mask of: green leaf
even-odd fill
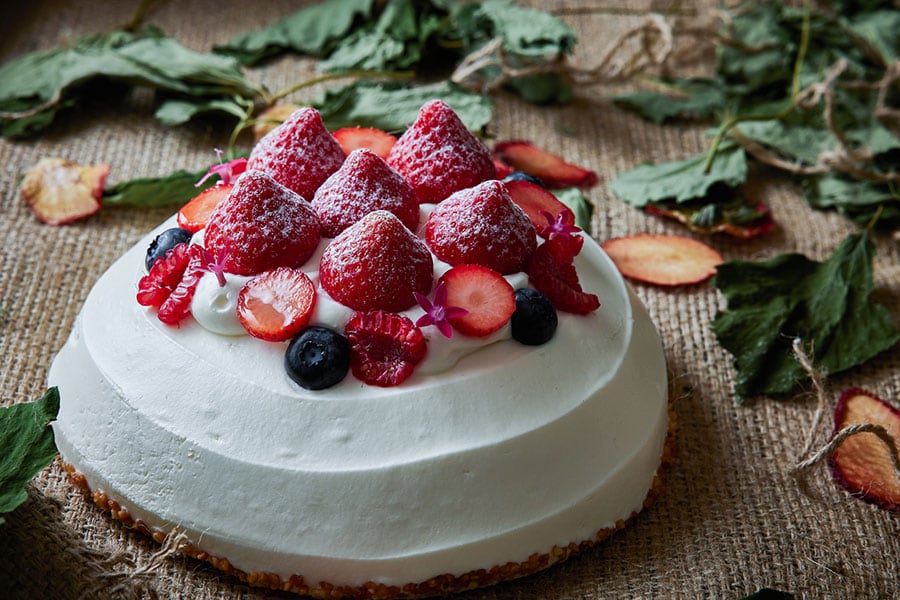
[[[182,205],[206,188],[212,185],[215,181],[210,180],[203,186],[195,188],[195,183],[200,180],[208,170],[194,171],[180,170],[166,176],[158,177],[137,178],[111,186],[104,190],[102,200],[103,206],[149,208],[176,205]]]
[[[330,0],[306,7],[276,21],[263,29],[236,36],[224,45],[215,47],[214,51],[233,56],[246,65],[253,65],[288,51],[320,57],[324,56],[331,52],[339,41],[347,37],[360,20],[368,19],[373,15],[374,0]]]
[[[713,186],[737,187],[747,180],[747,164],[745,154],[741,147],[733,143],[727,143],[720,146],[709,173],[703,173],[707,154],[702,154],[686,160],[643,165],[632,170],[620,173],[610,188],[620,199],[636,207],[642,207],[651,202],[673,200],[680,203],[707,196]]]
[[[900,222],[900,192],[892,190],[889,185],[851,179],[837,174],[828,174],[813,178],[809,178],[804,181],[804,199],[815,209],[835,209],[858,223],[867,224],[880,209],[878,225],[885,226],[894,226]]]
[[[850,30],[864,39],[879,53],[884,64],[888,65],[900,59],[900,37],[898,33],[900,29],[900,11],[894,10],[871,10],[857,15],[847,21],[847,25]]]
[[[559,73],[550,72],[546,73],[540,73],[514,78],[507,82],[506,87],[520,96],[526,101],[538,105],[565,104],[571,101],[574,95],[572,86],[567,79]]]
[[[737,373],[735,391],[738,403],[751,396],[788,394],[807,378],[804,370],[792,353],[791,342],[799,337],[812,355],[815,368],[828,375],[857,366],[894,345],[900,337],[885,306],[868,302],[873,288],[872,273],[873,245],[865,232],[848,236],[827,260],[820,263],[798,254],[785,254],[760,263],[733,261],[719,265],[713,283],[727,299],[728,310],[718,313],[711,326],[721,345],[733,355]]]
[[[347,86],[326,92],[323,98],[313,104],[319,110],[326,125],[330,130],[355,125],[379,128],[385,131],[402,131],[415,120],[422,105],[429,100],[440,97],[451,106],[470,130],[479,131],[487,125],[491,119],[492,105],[488,98],[471,92],[457,85],[447,82],[418,86],[410,86],[401,82],[381,82],[359,81]]]
[[[446,15],[444,11],[436,9],[432,3],[413,0],[390,0],[375,22],[356,31],[340,43],[327,59],[318,64],[321,70],[327,72],[361,70],[384,71],[402,71],[417,68],[421,62],[428,42],[432,35],[445,28]]]
[[[741,122],[737,128],[741,134],[761,144],[777,151],[782,157],[799,161],[808,165],[815,165],[820,154],[834,149],[836,144],[834,136],[823,127],[809,127],[797,125],[790,125],[779,119]]]
[[[200,115],[207,114],[223,114],[240,119],[244,117],[247,111],[246,101],[237,96],[232,98],[220,98],[193,100],[189,99],[172,99],[164,100],[157,108],[154,114],[155,118],[166,125],[181,125]]]
[[[583,230],[590,231],[591,223],[591,217],[595,206],[589,202],[579,188],[565,188],[551,191],[560,201],[573,211],[575,218],[575,224]]]
[[[192,51],[150,27],[139,34],[119,30],[81,37],[71,46],[62,46],[25,55],[0,67],[0,130],[6,135],[24,135],[34,133],[48,126],[61,108],[85,101],[81,93],[87,83],[99,80],[109,80],[131,85],[148,86],[169,94],[198,98],[230,97],[235,95],[251,98],[259,93],[244,77],[237,62],[232,58]]]
[[[563,21],[550,13],[519,5],[511,0],[486,0],[482,2],[463,5],[456,10],[454,17],[458,35],[466,42],[466,53],[474,51],[487,42],[497,37],[503,38],[503,49],[505,53],[525,59],[538,60],[572,52],[577,41],[577,37],[573,30]]]
[[[52,430],[49,425],[50,421],[55,420],[59,410],[59,391],[54,387],[49,389],[40,399],[32,403],[21,403],[6,407],[0,407],[0,446],[3,450],[0,454],[0,515],[10,512],[24,502],[27,498],[25,487],[39,472],[52,462],[57,453]],[[0,525],[4,522],[4,517],[0,516]]]
[[[704,119],[712,117],[723,109],[726,99],[724,85],[720,80],[698,78],[667,81],[662,82],[663,85],[671,88],[673,93],[669,94],[647,91],[640,91],[612,97],[613,101],[620,105],[638,112],[641,116],[658,124],[677,119]]]

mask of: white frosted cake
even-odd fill
[[[285,372],[285,341],[268,341],[246,333],[235,313],[235,297],[252,276],[226,272],[222,288],[212,268],[200,274],[188,314],[175,326],[161,322],[156,310],[134,301],[148,246],[159,233],[176,225],[174,216],[121,257],[98,281],[86,301],[70,337],[50,368],[49,383],[59,387],[62,405],[54,429],[59,451],[73,473],[113,515],[160,537],[175,529],[189,540],[188,552],[253,584],[320,596],[386,597],[431,595],[493,583],[539,570],[604,537],[642,509],[657,484],[658,471],[665,460],[668,425],[667,376],[660,339],[646,311],[600,248],[582,233],[571,234],[586,240],[573,262],[581,286],[599,297],[600,307],[584,315],[561,311],[553,338],[536,346],[518,342],[508,322],[490,333],[446,336],[421,320],[427,309],[417,304],[395,314],[417,323],[427,352],[403,381],[373,385],[351,373],[324,389],[305,389]],[[332,239],[323,237],[310,257],[291,269],[305,273],[316,289],[306,326],[346,327],[356,311],[333,299],[323,286],[320,268]],[[426,238],[426,224],[441,204],[422,204],[416,236]],[[431,254],[433,281],[441,281],[454,266]],[[528,287],[529,275],[519,271],[502,275],[512,288]],[[203,245],[201,232],[189,243]]]

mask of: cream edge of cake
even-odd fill
[[[417,372],[399,387],[369,387],[351,376],[330,390],[308,392],[290,381],[282,366],[285,343],[265,342],[251,337],[214,335],[189,318],[176,328],[165,325],[134,299],[146,247],[158,232],[175,224],[171,218],[124,254],[94,285],[68,340],[52,364],[47,380],[61,390],[61,408],[53,431],[63,460],[84,476],[87,486],[112,498],[151,530],[182,532],[193,546],[246,573],[273,573],[285,581],[299,574],[309,585],[358,586],[373,582],[394,587],[528,560],[532,556],[593,539],[640,511],[662,460],[668,428],[668,385],[662,345],[648,313],[602,250],[589,237],[575,263],[584,289],[599,295],[602,307],[587,317],[560,313],[557,334],[544,346],[529,347],[501,338],[464,356],[444,373]]]

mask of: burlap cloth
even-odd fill
[[[680,423],[676,465],[666,474],[664,494],[623,531],[569,562],[529,578],[458,596],[463,598],[739,598],[768,585],[806,598],[900,598],[900,519],[836,489],[823,466],[811,474],[812,495],[804,494],[787,471],[800,452],[816,403],[807,395],[787,401],[762,400],[739,408],[732,399],[734,373],[729,356],[717,343],[708,323],[725,302],[716,290],[707,284],[671,291],[636,285],[662,335],[673,382],[674,410]],[[113,260],[172,211],[168,210],[107,209],[83,222],[56,228],[40,224],[20,199],[15,185],[24,170],[45,156],[61,156],[85,163],[106,162],[112,166],[111,182],[209,165],[214,147],[226,143],[228,129],[201,124],[172,130],[153,121],[149,94],[138,92],[125,101],[102,99],[60,120],[49,132],[30,142],[0,141],[0,161],[3,205],[0,226],[0,400],[4,405],[35,399],[43,393],[49,363],[64,341],[92,284]],[[28,500],[0,525],[0,598],[49,599],[148,597],[201,599],[283,597],[245,586],[198,561],[177,557],[151,562],[157,544],[109,519],[53,464],[30,485]],[[610,88],[578,89],[576,101],[562,108],[536,108],[507,97],[498,96],[491,131],[498,139],[525,138],[596,170],[604,182],[589,193],[597,208],[593,234],[599,239],[636,232],[685,232],[679,226],[644,214],[613,198],[606,185],[619,172],[640,162],[684,158],[704,149],[703,127],[656,127],[609,103]],[[747,243],[718,237],[711,242],[729,259],[759,259],[794,250],[821,260],[855,227],[839,215],[813,211],[804,203],[794,182],[763,170],[755,174],[757,196],[771,205],[780,228],[771,236]],[[0,61],[129,20],[131,2],[30,3],[3,9]],[[292,2],[245,3],[222,0],[159,3],[148,20],[193,49],[203,50],[297,8]],[[650,4],[608,0],[600,12],[582,10],[602,4],[573,0],[531,4],[558,9],[580,36],[575,61],[588,67],[620,31],[641,21],[630,9],[647,10]],[[867,364],[829,381],[831,403],[843,387],[862,386],[886,399],[900,400],[900,346]],[[885,236],[876,238],[875,295],[898,317],[900,304],[900,251],[896,242]],[[310,62],[289,58],[251,71],[251,77],[277,91],[312,74]]]

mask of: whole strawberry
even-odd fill
[[[294,112],[280,125],[265,135],[254,147],[248,159],[247,169],[263,170],[281,184],[291,189],[307,200],[312,198],[317,188],[333,173],[339,168],[345,157],[343,149],[325,127],[318,111],[310,107],[305,107]]]
[[[250,169],[239,177],[230,193],[214,210],[205,229],[204,245],[213,256],[224,255],[225,271],[241,275],[252,275],[282,266],[296,267],[307,261],[315,250],[320,240],[320,227],[317,215],[310,205],[296,193],[280,184],[264,172]]]
[[[438,203],[454,192],[495,177],[495,168],[491,153],[466,127],[453,110],[442,100],[431,100],[421,108],[417,118],[392,148],[386,162],[408,180],[415,190],[420,203]]]
[[[438,258],[452,265],[465,264],[479,264],[504,274],[522,271],[537,244],[535,230],[528,216],[511,199],[504,185],[500,181],[490,180],[471,188],[458,191],[435,207],[426,224],[425,238],[429,247]]]
[[[340,232],[375,210],[386,210],[397,216],[410,231],[415,231],[419,223],[419,207],[415,193],[410,184],[388,166],[383,159],[369,149],[357,149],[350,153],[340,168],[325,181],[316,192],[311,202],[319,217],[323,235],[327,237],[336,237]]]
[[[320,279],[322,287],[332,298],[349,307],[359,311],[383,310],[393,312],[403,311],[416,303],[414,293],[428,294],[432,286],[433,272],[432,258],[425,244],[411,233],[396,216],[386,211],[374,211],[342,232],[326,248],[320,261]]]

